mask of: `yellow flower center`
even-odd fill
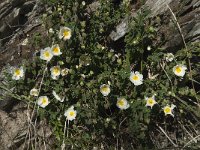
[[[153,105],[154,104],[154,100],[151,98],[150,99],[149,98],[147,102],[149,105]]]
[[[18,76],[19,76],[21,72],[20,69],[16,69],[15,71],[15,75]]]
[[[135,75],[131,78],[134,80],[139,80],[139,77],[136,75]]]
[[[102,92],[108,92],[109,88],[106,86],[104,86],[101,88]]]
[[[44,99],[43,97],[42,102],[43,105],[47,103],[47,99],[45,97]]]
[[[123,100],[119,100],[118,103],[118,105],[122,107],[123,105],[124,107],[124,101]]]
[[[64,30],[63,35],[65,37],[69,36],[70,35],[70,31],[68,30]]]
[[[54,48],[53,49],[54,54],[55,53],[59,53],[59,49],[60,48],[56,47]]]
[[[179,73],[182,71],[182,68],[178,66],[178,68],[177,66],[175,70],[178,74]]]
[[[63,75],[67,75],[68,73],[68,69],[63,69],[62,72]]]
[[[164,108],[164,110],[165,114],[169,114],[171,112],[171,108],[168,106]]]
[[[60,70],[58,67],[54,67],[53,72],[55,74],[59,74]]]
[[[72,110],[69,114],[71,117],[75,115],[75,112],[73,111]]]
[[[44,55],[46,58],[50,57],[50,54],[47,50],[46,52],[45,50]]]

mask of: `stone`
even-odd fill
[[[174,19],[172,15],[169,10],[168,5],[170,6],[174,14],[177,15],[178,21],[180,25],[182,30],[182,34],[184,35],[186,42],[192,41],[190,42],[198,42],[200,37],[199,31],[200,14],[199,16],[200,10],[200,4],[198,0],[194,0],[190,1],[184,3],[184,5],[178,1],[166,0],[147,0],[143,7],[141,9],[146,7],[150,9],[151,13],[147,16],[151,18],[152,22],[156,22],[156,16],[160,16],[162,21],[159,25],[157,30],[159,35],[163,35],[166,42],[163,46],[163,48],[169,49],[173,49],[179,47],[179,48],[183,47],[183,42],[179,32],[176,26],[172,21]],[[109,36],[112,41],[116,41],[123,37],[128,31],[129,33],[128,24],[128,18],[126,18],[122,20],[120,24],[116,26],[116,30],[112,31],[111,32]],[[140,10],[140,9],[136,12],[135,13],[134,9],[131,17],[135,17],[137,12],[141,11]],[[176,31],[172,30],[172,28],[176,28]],[[169,24],[173,23],[173,25]]]
[[[2,110],[0,110],[0,144],[1,142],[0,150],[6,150],[13,149],[17,150],[28,149],[28,144],[23,142],[28,142],[28,140],[31,140],[31,142],[34,142],[35,134],[32,126],[31,131],[32,129],[32,135],[31,139],[28,139],[28,136],[26,136],[30,130],[29,128],[28,130],[29,123],[27,114],[31,115],[31,109],[27,109],[27,105],[21,102],[20,102],[11,109],[9,113],[6,112]],[[52,136],[52,131],[47,122],[48,121],[42,120],[44,121],[37,122],[36,128],[37,134],[37,149],[44,149],[44,144],[43,139],[46,139],[46,147],[47,149],[51,149],[51,145],[55,144],[54,143],[54,140]],[[33,123],[34,125],[34,121],[33,119]]]

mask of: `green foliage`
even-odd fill
[[[133,147],[138,148],[145,147],[152,148],[153,143],[149,141],[149,133],[153,131],[156,126],[165,123],[167,127],[172,119],[172,124],[179,121],[178,119],[187,117],[188,113],[192,116],[199,117],[199,111],[195,105],[199,100],[199,96],[194,90],[191,85],[191,80],[199,79],[198,73],[199,63],[191,64],[192,68],[192,79],[189,73],[188,59],[200,55],[199,45],[192,45],[187,49],[182,49],[174,53],[175,59],[171,62],[166,62],[165,57],[167,50],[159,48],[159,44],[155,43],[157,35],[156,30],[151,24],[147,17],[148,11],[144,10],[134,18],[130,18],[129,29],[130,29],[123,42],[125,46],[113,49],[113,44],[108,38],[111,30],[126,16],[130,15],[129,7],[122,4],[118,7],[112,1],[101,0],[100,5],[95,12],[88,13],[87,8],[91,1],[86,1],[86,5],[82,5],[82,1],[67,0],[63,1],[51,0],[45,1],[51,9],[43,18],[47,30],[52,28],[55,33],[49,33],[47,39],[41,39],[40,34],[36,34],[32,40],[36,45],[44,43],[47,48],[53,44],[59,44],[63,55],[53,58],[47,65],[47,71],[44,73],[46,66],[45,61],[39,59],[39,53],[34,57],[32,62],[24,63],[24,68],[26,68],[24,80],[12,81],[10,86],[15,87],[14,93],[27,96],[30,102],[34,102],[38,99],[28,95],[32,88],[39,88],[41,82],[42,82],[40,96],[45,95],[49,97],[50,103],[47,107],[39,109],[39,114],[41,118],[48,118],[58,142],[57,148],[61,147],[64,136],[64,126],[66,118],[63,113],[73,104],[77,112],[77,116],[75,120],[69,122],[68,130],[69,136],[65,138],[66,146],[69,150],[72,146],[76,149],[91,149],[94,147],[100,147],[103,145],[105,149],[115,149],[118,141],[119,146],[128,148]],[[56,80],[52,80],[50,72],[50,68],[59,64],[61,68],[69,68],[69,74],[63,77],[61,76]],[[72,36],[70,40],[65,41],[58,39],[58,33],[61,26],[68,26],[72,31]],[[131,71],[139,71],[144,77],[144,83],[136,87],[129,79]],[[172,70],[176,64],[185,64],[188,69],[186,75],[182,78],[175,76]],[[121,110],[116,107],[117,98],[125,97],[131,106],[126,110]],[[164,116],[163,109],[161,109],[168,104],[176,104],[174,118],[168,115]],[[99,89],[102,84],[106,84],[110,81],[111,92],[106,98],[101,94]],[[145,107],[146,102],[144,97],[150,97],[154,95],[158,104],[152,107]],[[53,90],[60,95],[65,96],[65,102],[59,102],[52,94]],[[42,83],[43,73],[45,78]],[[188,100],[192,98],[193,103]]]

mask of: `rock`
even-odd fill
[[[16,145],[15,147],[15,140],[17,139],[18,135],[22,133],[27,130],[27,121],[26,110],[25,110],[23,105],[21,106],[16,106],[18,107],[18,111],[8,114],[5,112],[1,110],[0,111],[0,129],[1,133],[0,135],[1,149],[7,150],[12,148],[17,149],[18,146]]]
[[[171,0],[147,0],[147,1],[144,6],[145,8],[146,6],[150,9],[151,13],[149,16],[150,17],[155,17],[156,15],[160,15],[167,11],[168,10],[167,5],[168,5],[173,1]]]
[[[6,86],[9,81],[7,83],[4,72],[10,72],[11,66],[15,66],[19,64],[23,59],[32,59],[31,54],[32,46],[22,45],[22,42],[27,38],[36,32],[44,30],[41,27],[41,21],[40,17],[42,12],[44,9],[44,5],[41,5],[40,0],[0,0],[0,85]],[[27,141],[33,142],[33,140],[36,136],[32,134],[32,139],[27,139],[26,136],[30,131],[28,127],[29,123],[27,115],[32,110],[28,110],[26,104],[22,102],[17,101],[7,95],[6,91],[0,89],[0,144],[0,150],[4,150],[15,149],[15,150],[30,149],[28,146]],[[44,143],[44,139],[46,139],[46,149],[51,149],[51,144],[55,143],[53,138],[52,140],[52,134],[48,123],[43,121],[41,122],[38,121],[36,126],[37,136],[37,149],[45,149]],[[9,90],[13,90],[11,86]],[[33,133],[33,127],[31,131]]]
[[[151,9],[151,14],[149,14],[149,17],[153,17],[159,14],[161,14],[167,10],[166,4],[167,5],[173,0],[146,0],[148,1],[144,4],[145,5],[138,10],[138,11],[133,13],[131,17],[134,17],[138,14],[136,13],[142,11],[140,10],[147,7],[150,11]],[[128,31],[128,22],[129,18],[125,18],[118,26],[117,24],[116,31],[112,31],[110,35],[111,40],[116,41],[125,35]]]
[[[40,0],[3,0],[3,1],[0,5],[0,69],[8,63],[9,63],[13,65],[19,64],[22,59],[19,58],[21,58],[25,59],[30,58],[34,52],[31,51],[33,51],[33,47],[26,46],[22,46],[22,42],[27,38],[28,40],[34,35],[36,30],[39,32],[44,32],[42,27],[41,26],[42,22],[40,17],[43,12],[45,8],[43,7],[45,7],[41,2]],[[8,20],[9,24],[6,23],[5,20]]]
[[[39,1],[37,0],[16,0],[7,0],[0,4],[0,46],[2,47],[5,46],[6,42],[7,42],[15,35],[18,30],[19,33],[19,29],[23,29],[26,28],[25,24],[27,23],[31,24],[32,22],[32,20],[41,9],[42,6],[38,7],[34,7],[37,6],[38,6]],[[0,48],[0,49],[1,50],[3,48]]]
[[[187,39],[191,39],[192,42],[200,42],[200,22],[196,24],[193,28],[188,34],[186,37]]]
[[[112,40],[115,41],[116,41],[122,37],[126,34],[128,30],[127,23],[127,19],[124,19],[118,26],[117,24],[116,31],[112,31],[110,35],[109,35]]]
[[[6,150],[13,149],[17,150],[28,149],[28,143],[26,142],[34,142],[35,138],[35,136],[33,128],[32,127],[30,132],[30,128],[28,128],[29,125],[28,118],[27,114],[31,114],[31,110],[29,109],[28,111],[27,106],[27,105],[23,103],[17,103],[19,104],[15,105],[10,113],[6,113],[5,111],[0,110],[0,144],[1,142],[0,150]],[[51,145],[55,144],[54,143],[51,130],[47,122],[48,121],[43,120],[43,121],[37,123],[36,127],[37,135],[37,149],[45,149],[43,140],[46,139],[46,149],[51,149]],[[31,132],[32,134],[31,140],[30,138],[29,140],[27,135],[26,137],[26,135]]]
[[[12,97],[6,95],[8,95],[6,91],[0,88],[0,98],[3,94],[3,100],[0,100],[0,141],[1,145],[0,146],[0,150],[6,150],[13,149],[17,150],[28,149],[28,145],[27,141],[31,140],[27,138],[27,136],[30,131],[28,118],[27,114],[31,115],[32,111],[32,109],[27,109],[27,104],[24,103],[19,101],[14,100]],[[52,134],[52,131],[48,124],[46,120],[45,119],[37,122],[36,126],[37,136],[35,136],[33,128],[33,126],[31,126],[32,137],[30,138],[35,139],[33,138],[37,137],[37,145],[36,145],[38,149],[45,149],[44,144],[44,139],[49,139],[46,141],[46,147],[47,149],[51,149],[51,144],[55,143],[54,142]],[[4,87],[9,87],[9,81],[6,80],[6,74],[4,73],[8,73],[11,72],[12,68],[13,67],[8,64],[7,65],[3,67],[0,73],[0,86],[4,85]],[[36,117],[35,118],[35,114],[32,121],[33,125]],[[33,142],[33,140],[29,141]]]
[[[143,7],[142,8],[148,7],[151,11],[151,12],[148,17],[152,18],[152,22],[156,22],[156,16],[160,17],[162,21],[158,26],[158,33],[160,37],[164,36],[164,41],[165,39],[166,43],[164,43],[163,48],[170,49],[174,49],[183,47],[183,44],[181,36],[176,26],[173,22],[173,17],[168,8],[167,5],[169,5],[174,13],[177,17],[182,30],[182,34],[184,35],[186,42],[199,42],[200,34],[199,26],[200,18],[200,4],[198,0],[195,0],[184,2],[168,0],[147,0]],[[116,31],[112,31],[109,36],[111,40],[116,41],[120,39],[122,37],[129,31],[128,28],[128,21],[126,21],[130,18],[126,18],[116,27]],[[137,12],[133,12],[132,17],[136,17],[136,13],[140,11],[140,8]],[[175,28],[176,30],[173,29]]]

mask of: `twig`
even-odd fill
[[[36,136],[37,132],[36,134],[36,130],[37,116],[36,118],[33,125],[32,121],[34,114],[34,113],[36,106],[37,101],[35,101],[34,105],[33,110],[29,119],[28,131],[29,129],[31,132],[31,127],[32,125],[34,129],[34,133]],[[42,78],[40,84],[38,91],[40,91],[37,93],[39,93],[37,97],[37,99],[38,99],[41,89],[45,75],[45,74],[47,70],[47,68],[48,62],[47,62],[44,69]],[[36,138],[38,137],[35,137],[35,149],[36,147],[36,141],[37,143]],[[39,105],[37,108],[36,115],[38,113]]]
[[[47,150],[46,146],[45,137],[44,128],[42,126],[43,136],[43,141],[45,150]]]
[[[6,37],[0,39],[0,41],[2,41],[9,38],[13,36],[15,34],[11,34],[13,35],[10,35]]]
[[[189,145],[192,141],[196,141],[194,140],[200,137],[200,135],[197,136],[192,139],[182,147],[184,148]]]
[[[61,145],[61,150],[64,150],[65,148],[65,140],[66,128],[67,124],[66,126],[67,122],[67,120],[65,120],[64,131],[63,138],[62,147]],[[68,128],[67,130],[67,138],[68,136]],[[69,122],[68,120],[68,124],[69,126]]]
[[[69,120],[67,120],[68,125],[67,132],[67,139],[69,135]]]
[[[35,142],[35,147],[36,149],[37,139],[37,131],[36,133],[37,129],[36,127],[37,121],[37,116],[36,118],[33,126],[34,130]],[[38,114],[39,106],[37,106],[36,115]]]
[[[121,124],[128,118],[126,117],[120,122],[119,127],[119,131],[121,127]]]
[[[179,146],[175,144],[167,134],[162,128],[163,127],[161,127],[157,125],[158,127],[162,132],[168,139],[173,145],[174,147],[178,147]]]
[[[190,78],[188,79],[200,85],[200,82],[197,81],[193,79]]]
[[[45,74],[47,70],[47,67],[48,63],[46,63],[45,69],[44,69],[42,78],[40,84],[38,91],[38,95],[37,98],[38,98],[40,93],[43,82]],[[31,116],[31,120],[32,120],[34,113],[34,112],[36,105],[37,101],[35,101],[34,108]]]
[[[184,124],[183,126],[179,120],[178,122],[187,133],[192,139],[194,138],[190,133],[185,127]],[[196,139],[195,142],[197,142]]]
[[[120,130],[122,123],[128,118],[126,117],[120,122],[119,127],[119,133],[120,131]],[[117,150],[118,150],[119,144],[119,140],[117,135]]]
[[[26,136],[25,137],[25,141],[22,149],[24,150],[26,144],[27,138],[28,135],[30,140],[30,135],[29,126],[28,128],[27,131],[28,129]],[[27,107],[27,111],[26,116],[27,114],[27,120],[29,121],[26,121],[30,123],[30,116],[29,112],[28,112],[30,107],[30,103],[28,103]],[[29,147],[29,142],[28,144],[28,149]]]
[[[10,96],[16,99],[24,102],[27,103],[26,99],[27,100],[30,101],[30,99],[28,97],[24,96],[23,97],[16,94],[13,94],[13,92],[5,87],[5,86],[0,85],[0,89],[2,89],[6,91],[8,96]],[[24,101],[24,99],[25,99],[25,100]]]

